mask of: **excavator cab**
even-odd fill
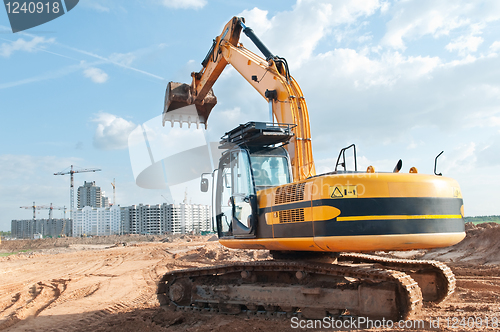
[[[219,238],[256,238],[256,228],[259,215],[257,197],[257,192],[264,189],[290,183],[292,178],[291,173],[290,161],[287,151],[282,147],[293,135],[290,125],[271,124],[256,122],[251,122],[234,129],[223,136],[220,147],[226,150],[221,157],[217,171],[215,197],[215,219]]]
[[[257,221],[259,216],[257,195],[258,191],[285,184],[290,183],[291,175],[288,153],[283,147],[269,147],[257,150],[236,146],[235,148],[224,153],[220,161],[218,170],[215,197],[216,206],[215,217],[219,237],[252,238],[256,236]]]

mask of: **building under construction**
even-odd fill
[[[97,208],[90,206],[85,206],[84,208],[76,210],[73,216],[75,216],[73,224],[73,236],[77,237],[90,235],[95,236],[103,236],[108,235],[123,234],[121,215],[121,210],[120,206],[104,207]]]
[[[198,234],[212,231],[210,212],[210,206],[197,204],[165,204],[147,205],[142,204],[123,207],[116,205],[109,207],[96,207],[88,206],[74,211],[74,220],[68,219],[48,219],[12,220],[11,229],[12,237],[20,239],[32,239],[42,237],[55,237],[60,236],[64,229],[64,235],[77,237],[84,236],[96,236],[120,234],[153,234],[157,235],[168,234],[182,234],[193,233]],[[35,209],[40,208],[33,203],[33,207],[25,207]]]
[[[19,239],[34,239],[39,234],[44,237],[57,237],[62,235],[67,236],[72,236],[72,221],[69,219],[31,219],[27,220],[11,220],[11,237]]]
[[[139,204],[127,207],[122,210],[122,220],[124,232],[134,234],[179,234],[211,232],[210,213],[210,206],[197,204],[188,204],[184,203],[178,204],[164,204],[148,205]]]
[[[82,209],[88,206],[95,208],[104,208],[109,207],[109,201],[108,197],[104,196],[104,193],[99,186],[96,185],[95,181],[91,182],[84,181],[84,185],[79,187],[77,193],[77,208]]]

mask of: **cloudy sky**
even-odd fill
[[[171,197],[165,189],[144,189],[136,185],[128,144],[129,133],[162,113],[165,88],[168,81],[190,82],[190,72],[197,71],[214,38],[232,16],[243,16],[272,52],[287,59],[292,74],[301,86],[308,104],[317,171],[333,170],[338,151],[351,143],[356,143],[360,170],[372,164],[376,170],[390,171],[401,158],[404,172],[414,165],[422,173],[432,173],[435,156],[444,149],[438,171],[459,181],[462,188],[467,216],[500,214],[500,1],[381,1],[373,0],[345,1],[275,1],[145,0],[137,1],[81,0],[77,7],[57,19],[24,32],[12,34],[5,10],[0,9],[0,108],[2,117],[0,160],[0,230],[10,230],[11,219],[31,218],[32,211],[18,208],[32,204],[69,206],[69,176],[53,176],[71,166],[102,168],[101,172],[75,174],[75,186],[94,180],[112,198],[111,182],[116,179],[117,203],[121,205],[163,203],[166,196],[180,203],[186,191],[192,203],[207,203],[211,199],[197,191],[198,180],[170,187]],[[207,132],[202,135],[208,141],[215,141],[226,131],[249,120],[267,121],[268,104],[229,66],[213,88],[219,101],[209,120]],[[242,34],[241,43],[253,50],[251,42]],[[48,212],[42,209],[37,218],[47,217]]]

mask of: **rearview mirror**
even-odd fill
[[[209,187],[209,183],[208,179],[203,178],[201,179],[200,188],[202,192],[207,192]]]

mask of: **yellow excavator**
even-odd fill
[[[217,169],[212,173],[213,223],[221,244],[234,249],[269,249],[274,259],[168,272],[159,282],[158,295],[161,304],[189,310],[204,310],[235,314],[243,312],[279,315],[297,315],[311,318],[348,315],[393,319],[407,319],[420,310],[423,301],[443,302],[455,289],[455,279],[451,270],[443,262],[397,259],[365,254],[371,252],[445,247],[458,243],[465,237],[462,194],[457,182],[440,174],[428,175],[420,174],[414,166],[406,173],[401,172],[401,159],[392,172],[377,172],[372,165],[364,171],[358,171],[354,144],[341,150],[333,172],[317,175],[313,161],[309,120],[306,102],[299,85],[290,74],[287,60],[272,54],[240,17],[233,17],[215,39],[203,62],[201,71],[193,73],[191,85],[172,82],[167,85],[163,123],[187,122],[207,125],[208,118],[217,100],[211,88],[229,63],[269,102],[270,122],[249,122],[225,133],[218,147],[224,150]],[[249,51],[239,41],[242,30],[263,54],[264,58]],[[208,191],[209,179],[202,176],[201,191]],[[345,154],[351,149],[355,158],[349,159]],[[348,162],[354,164],[354,169],[347,169]]]

